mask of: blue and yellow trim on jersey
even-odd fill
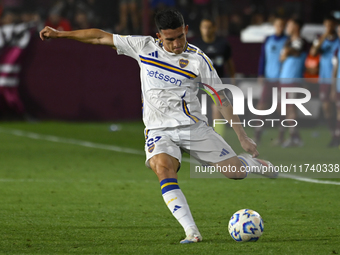
[[[210,70],[211,71],[215,70],[214,69],[213,65],[210,60],[203,52],[199,51],[197,52],[199,56],[200,55],[208,65]]]
[[[144,101],[143,94],[141,94],[142,110],[142,115],[144,111]]]
[[[141,62],[147,65],[155,66],[156,67],[172,72],[190,79],[194,79],[198,76],[196,74],[190,71],[185,70],[169,64],[165,62],[157,60],[153,58],[150,58],[139,55]]]
[[[176,189],[180,189],[178,183],[177,179],[173,178],[169,178],[162,180],[160,183],[162,194],[164,194],[169,191]]]
[[[185,51],[195,53],[197,53],[198,49],[192,46],[187,43],[185,50]]]
[[[196,123],[200,120],[200,119],[190,113],[189,109],[188,109],[186,101],[183,98],[182,100],[182,105],[184,113],[191,119]]]
[[[149,132],[150,130],[149,129],[145,129],[144,133],[145,137],[145,140],[149,139],[148,138]]]
[[[161,48],[163,46],[163,42],[159,39],[155,38],[155,43],[157,43]]]
[[[204,53],[193,46],[188,44],[187,44],[185,48],[186,53],[187,52],[196,53],[200,56],[202,57],[209,67],[210,72],[211,71],[215,69],[214,68],[213,65],[211,61]]]

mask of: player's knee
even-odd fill
[[[156,154],[150,161],[150,164],[152,169],[155,173],[160,179],[165,178],[174,177],[172,176],[176,175],[177,169],[175,169],[176,167],[171,160],[167,157],[158,156],[158,158]]]

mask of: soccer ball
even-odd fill
[[[253,210],[249,209],[242,209],[233,214],[229,222],[228,229],[231,236],[234,240],[238,242],[257,241],[263,233],[264,228],[264,224],[260,214]]]

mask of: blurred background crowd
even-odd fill
[[[158,10],[165,7],[176,7],[182,12],[186,21],[190,27],[190,32],[189,37],[198,33],[199,22],[204,16],[209,15],[213,16],[216,22],[218,35],[239,35],[241,30],[252,24],[256,25],[266,23],[271,23],[276,15],[288,17],[295,15],[303,17],[304,22],[313,23],[322,23],[323,17],[332,11],[340,9],[340,1],[328,0],[284,0],[280,1],[260,0],[118,0],[114,1],[96,0],[0,0],[0,6],[1,24],[6,24],[10,22],[36,22],[40,27],[47,25],[61,30],[82,29],[93,27],[97,27],[114,33],[131,34],[153,34],[155,28],[152,21],[153,14]]]

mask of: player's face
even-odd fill
[[[334,33],[336,26],[336,24],[331,20],[325,20],[323,24],[326,30],[326,33]]]
[[[215,29],[216,31],[215,27],[211,21],[207,20],[202,20],[201,24],[200,25],[200,30],[202,37],[210,37],[214,35],[215,33]]]
[[[297,25],[293,22],[295,21],[289,20],[287,23],[286,29],[286,33],[289,35],[291,35],[295,32],[296,26]]]
[[[176,29],[171,29],[161,30],[161,32],[156,34],[159,39],[163,42],[164,49],[169,52],[175,53],[176,54],[180,54],[183,52],[186,42],[186,36],[188,32],[188,25],[186,26],[180,27]]]
[[[274,23],[275,33],[275,34],[280,35],[284,32],[285,24],[284,20],[280,19],[275,19]]]

